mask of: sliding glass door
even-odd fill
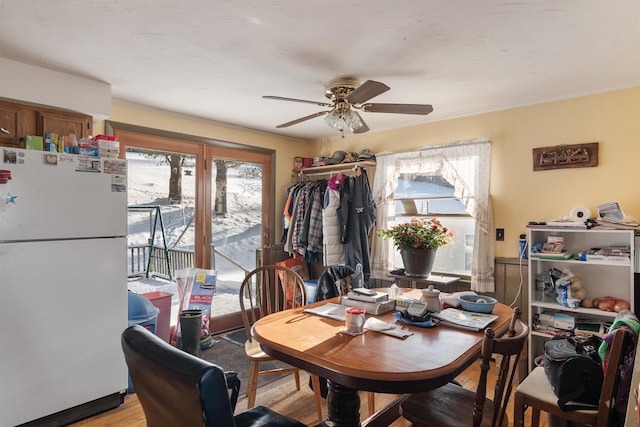
[[[240,327],[242,323],[239,307],[238,290],[246,273],[256,268],[259,249],[269,244],[272,225],[272,151],[242,148],[197,138],[179,139],[172,135],[166,136],[152,135],[130,130],[126,129],[113,129],[128,160],[129,222],[129,286],[144,292],[151,290],[175,290],[176,271],[189,267],[216,270],[217,284],[213,298],[210,325],[212,333]],[[171,324],[177,323],[177,294],[173,300]],[[171,286],[152,289],[154,281],[169,281]]]
[[[209,188],[211,220],[209,226],[212,255],[211,264],[217,273],[217,283],[212,312],[212,323],[217,323],[223,329],[230,329],[226,326],[235,325],[240,320],[239,309],[239,288],[245,276],[260,264],[258,258],[262,247],[268,244],[270,229],[265,205],[269,206],[270,198],[264,197],[269,194],[270,156],[248,152],[229,151],[211,148],[207,150],[209,178]]]

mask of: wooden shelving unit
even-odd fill
[[[634,252],[635,234],[633,230],[605,230],[532,228],[528,229],[528,248],[537,243],[547,241],[548,236],[559,236],[564,238],[564,247],[575,255],[593,248],[612,246],[629,246],[631,253],[630,262],[612,261],[581,261],[577,259],[552,259],[537,257],[529,252],[528,269],[529,324],[533,326],[535,316],[543,312],[566,314],[575,317],[576,321],[601,321],[611,323],[618,313],[583,307],[569,308],[556,302],[554,298],[545,295],[540,285],[537,288],[537,279],[551,268],[570,271],[581,280],[587,298],[610,296],[626,300],[630,303],[632,311],[636,311],[634,289]],[[536,356],[542,354],[544,342],[554,336],[532,328],[529,339],[529,364],[531,368]]]

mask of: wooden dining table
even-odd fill
[[[392,311],[375,317],[385,322],[396,322],[396,326],[413,334],[403,339],[370,330],[361,335],[352,336],[341,332],[344,322],[308,313],[304,309],[332,302],[340,304],[341,296],[310,305],[287,310],[264,317],[253,325],[252,334],[269,356],[328,379],[328,393],[327,397],[328,419],[338,427],[387,425],[399,417],[398,408],[401,397],[362,423],[360,419],[360,401],[358,390],[404,395],[434,389],[451,381],[475,361],[480,354],[484,331],[470,331],[442,324],[428,329],[397,322]],[[513,309],[498,302],[492,312],[499,317],[489,325],[499,335],[507,332]],[[418,289],[403,289],[401,297],[420,298],[422,292]]]

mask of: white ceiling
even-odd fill
[[[111,83],[114,102],[139,105],[296,138],[317,139],[339,135],[317,118],[278,131],[275,126],[324,109],[315,105],[262,99],[263,94],[325,102],[323,83],[337,77],[351,76],[383,82],[392,88],[371,102],[433,104],[434,112],[427,116],[374,113],[361,113],[372,132],[640,85],[640,0],[322,0],[0,0],[0,57]]]

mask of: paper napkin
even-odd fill
[[[387,323],[375,318],[371,317],[365,321],[364,328],[389,335],[399,338],[405,338],[413,334],[412,332],[398,328],[395,324],[391,323]]]

